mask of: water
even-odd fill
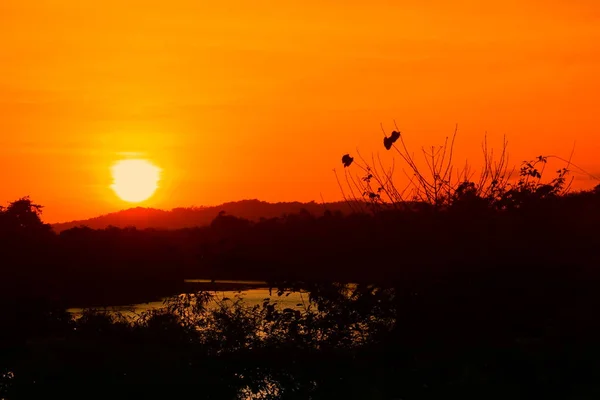
[[[249,306],[262,305],[265,299],[269,298],[272,303],[276,303],[281,308],[304,309],[304,304],[308,304],[308,294],[304,292],[290,292],[286,293],[281,296],[277,296],[277,289],[270,292],[268,288],[264,287],[265,282],[251,281],[217,281],[218,284],[224,284],[250,286],[259,286],[256,287],[238,290],[205,290],[214,295],[214,301],[210,302],[209,307],[216,307],[217,302],[235,300],[238,296],[243,300],[244,304]],[[96,309],[106,310],[120,313],[126,316],[131,317],[148,311],[160,309],[165,307],[164,301],[167,299],[162,299],[157,301],[108,307]],[[75,315],[80,315],[84,309],[80,308],[70,308],[67,311]],[[205,280],[186,280],[187,283],[207,283],[212,282]]]
[[[308,293],[303,291],[286,292],[282,296],[278,296],[277,290],[270,291],[265,282],[247,281],[216,281],[221,287],[244,287],[244,289],[232,290],[205,290],[213,295],[214,301],[209,302],[208,307],[217,307],[219,303],[223,301],[236,300],[237,297],[241,298],[244,304],[251,307],[255,305],[262,305],[265,300],[269,298],[271,303],[275,303],[281,309],[289,308],[297,310],[301,310],[308,306]],[[144,312],[165,308],[164,299],[157,301],[103,308],[106,310],[117,312],[130,319],[135,319],[136,316]],[[254,392],[249,386],[240,390],[238,394],[238,399],[243,400],[247,400],[262,399],[267,397],[267,391],[262,391]],[[213,282],[206,280],[186,280],[187,283],[194,284],[200,284],[204,288],[210,288]],[[270,380],[267,376],[264,379],[271,391],[278,393],[279,389],[278,383]],[[81,315],[83,309],[79,308],[68,309],[74,316]]]

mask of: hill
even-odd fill
[[[286,202],[270,203],[258,200],[244,200],[208,207],[175,208],[171,210],[137,207],[88,219],[54,224],[53,229],[58,232],[81,226],[85,226],[95,229],[103,229],[109,226],[122,227],[134,226],[139,229],[153,228],[162,229],[177,229],[202,226],[208,225],[221,211],[229,215],[254,221],[258,221],[262,218],[271,218],[280,217],[285,214],[292,214],[305,210],[314,215],[322,215],[325,210],[347,212],[351,211],[347,203],[341,202],[327,203],[323,204],[312,202],[305,203],[299,202]]]

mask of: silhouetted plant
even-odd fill
[[[0,206],[0,233],[13,235],[17,234],[48,235],[51,231],[51,226],[42,222],[41,217],[43,206],[33,203],[28,196],[9,203],[7,207]]]
[[[557,171],[557,176],[547,183],[541,182],[548,157],[541,156],[534,160],[522,164],[517,183],[510,182],[515,169],[509,170],[507,146],[508,142],[504,139],[501,151],[497,160],[493,150],[488,147],[487,135],[482,143],[483,165],[478,178],[474,181],[474,173],[467,163],[463,169],[457,169],[454,164],[454,147],[457,134],[457,128],[451,137],[447,137],[442,146],[421,149],[425,166],[420,167],[414,155],[408,148],[404,140],[404,136],[397,128],[388,136],[383,137],[385,150],[394,150],[406,166],[409,172],[402,170],[409,183],[404,187],[398,187],[398,180],[394,178],[397,167],[393,159],[391,167],[386,167],[379,156],[367,160],[357,151],[359,160],[352,163],[360,172],[360,176],[344,170],[345,189],[336,174],[342,195],[349,204],[353,204],[356,210],[363,211],[363,205],[368,205],[370,210],[377,211],[388,209],[414,209],[415,202],[431,205],[434,209],[447,208],[454,204],[467,202],[498,209],[517,206],[524,198],[545,198],[566,193],[570,187],[567,178],[572,161],[566,161],[567,166]],[[344,162],[345,168],[350,165]],[[351,158],[348,154],[343,157]]]
[[[567,168],[560,170],[556,179],[544,184],[543,174],[548,158],[542,157],[523,164],[516,181],[506,179],[505,164],[492,162],[482,178],[428,178],[425,188],[413,177],[424,199],[412,204],[410,195],[393,198],[393,183],[378,192],[382,169],[362,171],[361,186],[380,196],[358,196],[356,204],[372,206],[376,213],[343,215],[331,212],[318,216],[305,211],[254,222],[221,213],[210,226],[178,230],[112,228],[99,230],[76,228],[57,235],[23,235],[3,243],[0,312],[0,398],[17,399],[95,395],[109,399],[131,389],[141,398],[183,398],[191,388],[208,399],[230,399],[242,396],[283,399],[304,398],[523,398],[540,397],[581,398],[599,391],[596,378],[600,365],[595,345],[600,330],[595,315],[600,302],[597,287],[600,239],[594,232],[600,222],[600,190],[568,194]],[[285,296],[288,290],[302,291],[302,299],[295,307],[283,308],[272,295],[257,306],[248,306],[241,297],[223,298],[204,291],[167,298],[162,308],[131,317],[105,310],[87,310],[73,320],[65,316],[64,306],[124,304],[185,292],[183,278],[208,277],[267,279],[277,295]],[[442,177],[441,165],[442,151],[431,162]],[[359,156],[347,170],[366,164]],[[59,296],[59,307],[49,307],[51,297]],[[388,147],[402,146],[401,134]],[[22,300],[39,296],[37,303]]]

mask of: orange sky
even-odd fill
[[[140,152],[164,169],[163,186],[144,206],[168,208],[254,198],[272,201],[335,199],[341,197],[331,169],[341,167],[340,156],[359,147],[364,154],[382,150],[380,122],[391,130],[394,118],[416,151],[422,145],[438,144],[459,123],[458,157],[478,163],[480,143],[486,130],[494,146],[507,134],[513,162],[543,154],[568,155],[576,140],[575,163],[600,176],[600,3],[596,0],[483,2],[476,0],[383,1],[242,1],[154,0],[0,0],[0,204],[27,195],[46,206],[44,217],[49,222],[85,218],[127,207],[111,191],[110,165],[125,152]],[[595,185],[588,179],[580,178],[579,185]]]

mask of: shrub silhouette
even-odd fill
[[[393,161],[391,167],[386,167],[379,156],[367,160],[358,153],[360,161],[353,163],[359,174],[344,171],[344,186],[336,173],[342,194],[347,202],[355,205],[354,210],[376,212],[387,209],[410,209],[413,202],[427,204],[437,209],[452,207],[453,203],[468,201],[477,208],[485,203],[490,207],[498,209],[517,208],[527,203],[549,197],[565,194],[569,191],[572,180],[568,181],[569,168],[574,167],[586,173],[570,161],[556,156],[540,156],[531,161],[524,161],[518,173],[516,182],[512,180],[515,174],[515,168],[509,170],[507,147],[508,143],[505,139],[499,156],[496,160],[493,149],[488,148],[486,136],[482,144],[483,158],[483,166],[477,180],[473,180],[474,174],[467,163],[463,169],[454,168],[454,147],[457,134],[457,128],[451,137],[446,137],[444,145],[421,150],[425,166],[421,167],[412,152],[408,149],[403,136],[397,128],[388,136],[384,136],[384,149],[394,151],[412,174],[405,173],[408,180],[406,187],[399,187],[394,173],[398,167]],[[547,182],[542,180],[549,157],[565,162],[566,166],[556,171],[556,177]],[[351,164],[344,163],[345,168]],[[363,208],[364,203],[370,207]]]
[[[428,161],[422,173],[397,128],[387,141],[413,172],[406,189],[397,187],[391,172],[376,156],[368,164],[359,153],[345,170],[347,200],[357,212],[348,215],[325,210],[321,216],[306,211],[253,221],[222,213],[208,226],[175,230],[120,228],[92,229],[81,227],[54,233],[40,220],[40,208],[25,197],[0,210],[2,268],[0,330],[0,397],[11,399],[96,397],[177,398],[194,393],[206,399],[258,398],[291,399],[367,398],[371,399],[488,398],[594,398],[600,395],[597,311],[600,301],[597,288],[600,240],[600,190],[569,192],[569,162],[549,181],[544,180],[548,156],[523,163],[512,180],[505,145],[497,161],[484,143],[484,169],[478,179],[452,167],[454,137],[445,140],[447,145],[422,152]],[[182,283],[185,278],[265,280],[274,293],[253,307],[237,295],[225,300],[209,282],[200,293]],[[141,302],[166,297],[164,308],[131,316],[96,307]],[[291,291],[302,291],[302,300],[294,307],[282,307],[277,301]],[[72,318],[66,307],[89,307],[80,315]]]

